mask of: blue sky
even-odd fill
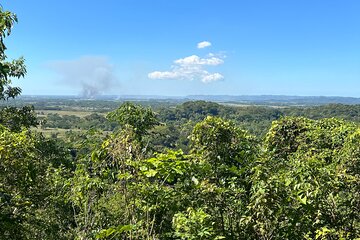
[[[194,94],[229,95],[255,95],[262,94],[291,95],[360,96],[360,0],[304,0],[300,1],[278,0],[109,0],[102,1],[86,0],[64,0],[60,1],[30,0],[9,0],[2,3],[4,9],[12,11],[18,15],[19,21],[15,26],[12,34],[6,41],[8,48],[7,54],[10,58],[25,57],[28,69],[27,77],[14,83],[23,87],[23,94],[128,94],[177,96]],[[212,45],[198,48],[200,42],[208,42]]]

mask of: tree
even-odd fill
[[[267,136],[264,145],[265,151],[255,167],[252,182],[251,200],[248,206],[250,216],[245,221],[255,234],[253,238],[262,239],[353,239],[359,236],[359,218],[357,212],[359,212],[359,176],[355,166],[359,163],[358,150],[359,141],[357,127],[353,124],[341,120],[333,119],[310,120],[303,118],[288,117],[274,122]]]
[[[6,49],[7,49],[4,42],[5,38],[11,34],[12,27],[17,21],[16,15],[8,11],[4,11],[0,6],[0,100],[8,101],[9,99],[14,98],[21,94],[21,90],[19,87],[15,87],[11,86],[12,78],[20,78],[25,76],[26,72],[26,68],[24,62],[24,58],[21,57],[17,59],[11,61],[7,61],[7,57],[5,53]],[[21,110],[13,107],[6,107],[1,109],[0,116],[0,124],[4,125],[15,131],[19,131],[23,125],[25,127],[36,126],[37,124],[36,118],[33,112],[33,107],[24,106]]]
[[[72,221],[67,221],[65,207],[56,194],[54,172],[60,171],[66,165],[67,153],[50,140],[46,140],[43,136],[25,129],[38,124],[32,107],[26,106],[22,108],[8,107],[0,109],[0,235],[2,239],[64,239],[60,229]],[[6,50],[4,39],[10,35],[13,25],[17,20],[16,15],[8,11],[4,11],[0,6],[0,101],[7,101],[16,97],[21,93],[21,88],[11,86],[12,78],[20,78],[25,76],[26,70],[23,58],[7,61]]]
[[[67,154],[50,140],[46,140],[40,135],[26,131],[18,132],[11,132],[7,128],[0,126],[0,216],[0,234],[3,239],[52,239],[56,236],[61,239],[61,234],[58,230],[62,227],[62,223],[67,223],[67,219],[64,215],[66,207],[60,207],[61,200],[57,200],[55,184],[52,172],[57,172],[66,166]],[[60,216],[64,217],[59,221]]]
[[[10,87],[11,81],[10,77],[15,77],[17,78],[24,77],[26,73],[26,69],[24,63],[24,59],[22,58],[17,59],[10,62],[6,61],[7,57],[5,54],[6,47],[4,41],[5,37],[10,36],[12,28],[14,23],[18,21],[16,15],[8,11],[4,11],[0,6],[0,84],[1,82],[0,91],[0,98],[4,100],[18,96],[21,92],[21,89],[17,87]]]
[[[239,239],[246,238],[244,235],[245,231],[240,225],[240,220],[245,213],[249,199],[251,184],[250,178],[252,173],[252,168],[258,155],[258,144],[254,137],[250,135],[245,131],[237,127],[233,122],[224,120],[220,118],[210,116],[196,125],[191,136],[192,146],[192,152],[198,155],[198,159],[200,165],[204,165],[204,173],[199,180],[201,188],[198,194],[200,201],[204,201],[206,207],[214,222],[213,229],[219,236],[223,236],[227,239]]]
[[[129,102],[126,102],[119,107],[119,108],[114,111],[109,113],[107,117],[110,121],[117,122],[121,128],[126,128],[127,126],[131,126],[135,133],[138,139],[142,139],[142,137],[146,135],[148,130],[159,124],[158,120],[156,118],[155,113],[151,109],[142,107]]]
[[[255,138],[247,133],[247,132],[237,127],[233,122],[224,120],[220,118],[208,116],[205,120],[196,125],[191,136],[193,151],[202,154],[205,159],[211,164],[214,170],[221,169],[221,166],[241,168],[246,166],[253,161],[256,156],[257,149]]]

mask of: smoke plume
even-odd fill
[[[82,97],[91,98],[105,93],[109,90],[117,85],[117,77],[115,76],[114,69],[113,65],[109,62],[108,58],[100,56],[85,56],[80,58],[72,60],[66,60],[52,61],[48,66],[59,75],[61,83],[76,88],[81,89],[80,93]]]

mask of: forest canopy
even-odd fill
[[[149,108],[129,102],[124,103],[105,117],[99,113],[87,116],[87,125],[77,133],[70,133],[63,138],[53,138],[45,136],[35,128],[39,123],[33,107],[3,107],[0,112],[0,235],[2,239],[337,239],[355,239],[360,237],[360,128],[356,123],[336,118],[284,116],[280,110],[267,108],[250,108],[242,114],[229,107],[225,107],[215,103],[201,101],[185,103],[175,108],[156,112]],[[8,61],[4,41],[17,19],[14,14],[0,8],[0,97],[4,102],[21,94],[21,88],[11,87],[11,79],[25,76],[26,70],[23,59]],[[256,136],[243,126],[251,122],[258,123],[263,120],[269,123],[269,128],[261,128],[266,133]],[[60,118],[54,114],[53,119]]]

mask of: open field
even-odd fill
[[[79,117],[83,117],[93,114],[91,113],[96,113],[100,114],[104,116],[106,115],[106,113],[102,113],[93,111],[79,111],[61,110],[36,110],[36,114],[40,117],[44,117],[48,115],[49,114],[58,114],[61,116],[69,115],[73,115]]]
[[[71,129],[53,128],[44,128],[46,129],[38,128],[31,128],[34,130],[41,133],[46,137],[61,137],[59,138],[65,137],[66,132],[85,132],[85,130],[79,129]]]

